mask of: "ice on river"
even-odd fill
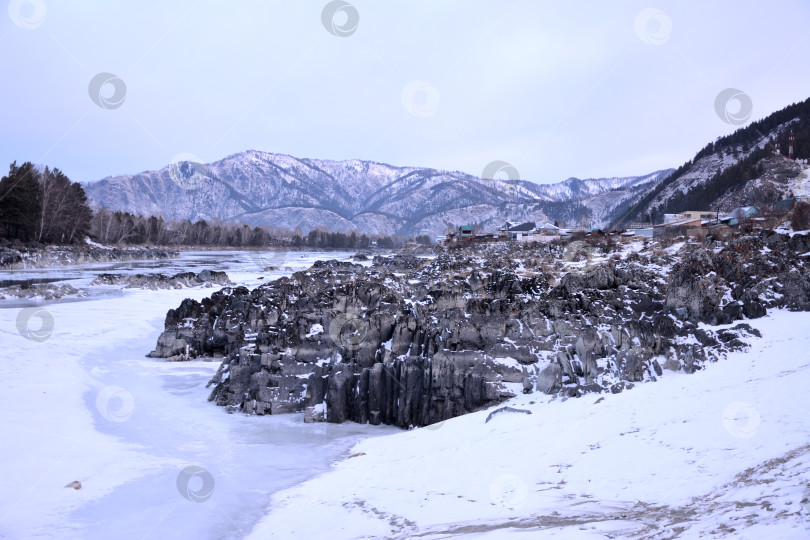
[[[0,378],[5,382],[0,397],[0,538],[241,538],[267,510],[272,494],[329,469],[360,438],[394,431],[349,423],[342,425],[304,424],[301,415],[251,417],[228,413],[208,402],[206,384],[218,366],[217,362],[168,363],[143,356],[153,349],[167,311],[187,297],[202,299],[217,289],[199,288],[163,291],[123,290],[113,287],[76,301],[45,304],[0,302]],[[96,264],[31,271],[4,272],[3,279],[70,279],[74,287],[83,287],[101,272],[131,273],[197,271],[207,268],[227,271],[233,281],[253,286],[293,270],[307,267],[318,258],[344,258],[350,254],[290,253],[280,270],[265,271],[267,260],[245,252],[202,252],[184,254],[180,259],[116,264]],[[25,307],[31,316],[20,331],[17,320]],[[64,487],[73,480],[82,483],[79,490]]]

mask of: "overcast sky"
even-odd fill
[[[248,149],[327,159],[365,159],[394,164],[460,170],[480,176],[489,162],[509,162],[523,179],[544,183],[568,178],[632,175],[680,165],[716,137],[810,95],[810,3],[805,0],[643,1],[590,1],[352,0],[338,5],[321,0],[255,1],[112,1],[5,0],[9,9],[0,15],[0,167],[16,160],[56,166],[79,182],[161,168],[183,153],[208,162]],[[716,96],[730,87],[744,94],[728,102],[724,120],[716,111]]]

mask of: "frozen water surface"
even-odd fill
[[[0,394],[0,426],[4,442],[0,450],[0,538],[241,538],[267,511],[272,494],[324,472],[359,439],[399,431],[391,428],[356,425],[304,424],[300,414],[264,417],[230,414],[208,402],[206,384],[218,367],[218,360],[171,363],[146,357],[162,330],[165,313],[187,297],[203,299],[219,287],[153,291],[94,286],[89,297],[47,303],[34,300],[0,301],[0,340],[3,350],[0,372],[6,388]],[[91,264],[0,273],[2,280],[68,280],[75,288],[86,288],[98,273],[172,273],[208,269],[225,270],[235,283],[253,286],[309,266],[317,259],[350,257],[351,253],[291,253],[283,257],[232,252],[188,252],[173,260]],[[19,327],[23,306],[42,310],[22,324],[22,333],[33,332],[24,338]],[[63,487],[74,480],[82,483],[79,490]]]

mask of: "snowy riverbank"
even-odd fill
[[[627,536],[646,538],[694,537],[807,538],[810,530],[810,400],[809,313],[774,312],[766,318],[749,322],[763,333],[747,353],[738,352],[694,375],[667,372],[657,381],[617,395],[589,395],[564,402],[535,394],[519,396],[506,404],[533,414],[498,414],[485,424],[489,411],[470,414],[432,426],[360,442],[351,451],[357,455],[340,463],[333,471],[276,495],[270,512],[249,538],[290,538],[447,537],[498,538],[527,534],[534,538],[597,538]]]
[[[381,435],[397,430],[353,425],[305,425],[300,415],[258,418],[227,414],[207,401],[209,390],[204,388],[219,363],[202,361],[171,363],[145,358],[162,328],[166,312],[186,297],[201,299],[211,294],[211,288],[155,291],[125,289],[114,295],[91,296],[77,301],[21,306],[14,304],[0,306],[0,337],[5,352],[0,367],[4,388],[0,396],[0,429],[4,440],[0,460],[0,538],[241,538],[264,513],[272,493],[324,472],[361,437]],[[261,281],[254,260],[246,253],[191,255],[170,264],[193,268],[214,267],[228,271],[233,280],[253,286]],[[320,255],[302,253],[286,262],[295,267],[307,267]],[[85,286],[93,273],[107,268],[74,270],[76,286]],[[82,482],[79,490],[63,487],[74,481]],[[63,269],[45,272],[55,279]]]
[[[44,268],[84,264],[169,259],[179,256],[180,252],[175,249],[162,248],[105,246],[97,243],[88,241],[85,245],[72,245],[13,244],[6,246],[0,246],[0,271],[39,268]]]

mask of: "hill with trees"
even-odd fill
[[[677,213],[685,210],[704,209],[720,209],[720,200],[731,199],[730,194],[745,187],[751,181],[762,177],[764,171],[763,160],[774,154],[778,144],[779,154],[787,157],[789,132],[793,130],[795,139],[794,156],[810,158],[810,99],[785,108],[735,131],[708,144],[667,178],[653,187],[614,221],[611,226],[619,228],[632,221],[661,222],[664,213]],[[758,204],[762,201],[751,200],[747,204]]]

